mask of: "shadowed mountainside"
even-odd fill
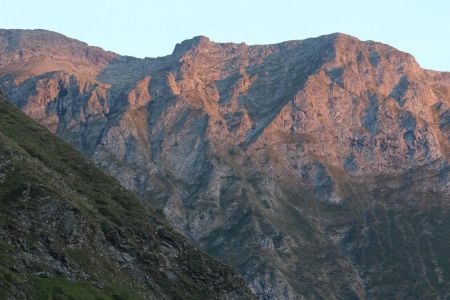
[[[172,54],[164,57],[140,59],[116,55],[48,31],[7,31],[0,31],[0,82],[13,103],[26,113],[87,155],[129,189],[142,197],[151,207],[163,210],[169,220],[191,240],[209,253],[219,257],[239,270],[251,287],[262,299],[367,298],[448,297],[450,269],[448,257],[450,180],[450,74],[421,69],[412,56],[386,45],[339,34],[272,45],[249,46],[245,44],[215,43],[201,36],[177,44]]]
[[[0,295],[4,299],[253,299],[250,291],[238,274],[190,245],[185,238],[171,228],[164,219],[146,208],[114,179],[102,173],[87,159],[20,112],[0,95]]]

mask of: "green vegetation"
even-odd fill
[[[87,300],[105,300],[109,299],[116,300],[126,300],[141,299],[138,295],[129,291],[118,288],[110,288],[98,289],[86,283],[75,283],[63,278],[39,278],[35,280],[36,292],[35,297],[38,299],[61,300],[70,300],[74,299]]]
[[[20,299],[160,299],[211,299],[231,292],[246,298],[252,297],[244,282],[235,272],[191,246],[181,235],[173,231],[162,215],[145,208],[143,204],[111,177],[98,170],[93,164],[70,146],[56,138],[47,130],[24,115],[5,100],[0,99],[0,288],[3,297],[13,296]]]

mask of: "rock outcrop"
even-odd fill
[[[219,44],[201,36],[177,44],[172,54],[164,57],[140,59],[116,55],[46,31],[0,31],[0,83],[14,104],[87,155],[152,207],[163,211],[170,221],[192,241],[211,254],[234,266],[246,279],[250,287],[263,299],[418,298],[450,297],[450,267],[448,257],[450,186],[450,74],[421,69],[412,56],[386,45],[339,34],[273,45]],[[57,63],[51,64],[53,49],[58,49]],[[43,39],[47,48],[40,48]]]
[[[236,272],[192,246],[183,236],[172,229],[163,217],[144,207],[141,202],[111,177],[103,173],[90,161],[22,113],[0,95],[0,298],[5,299],[255,299],[245,282]]]

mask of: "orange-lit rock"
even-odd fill
[[[177,44],[172,55],[151,59],[124,57],[48,32],[0,31],[0,81],[6,93],[19,107],[85,153],[128,188],[138,194],[153,207],[163,209],[169,220],[199,246],[238,269],[262,299],[295,299],[406,298],[412,295],[422,298],[445,297],[450,291],[450,267],[447,256],[450,221],[450,74],[421,69],[412,56],[386,45],[339,34],[273,45],[219,44],[201,36]]]

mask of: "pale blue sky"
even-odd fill
[[[283,0],[226,0],[220,1],[194,0],[150,1],[127,0],[74,0],[70,1],[32,0],[4,0],[0,7],[0,28],[41,28],[55,31],[120,54],[142,57],[153,57],[166,55],[171,53],[176,43],[197,35],[205,35],[218,42],[245,42],[249,44],[260,44],[273,43],[294,39],[302,39],[335,32],[342,32],[353,35],[364,40],[374,40],[386,43],[414,55],[420,64],[426,68],[450,72],[450,0],[430,0],[424,1],[408,0],[323,0],[305,1]]]

